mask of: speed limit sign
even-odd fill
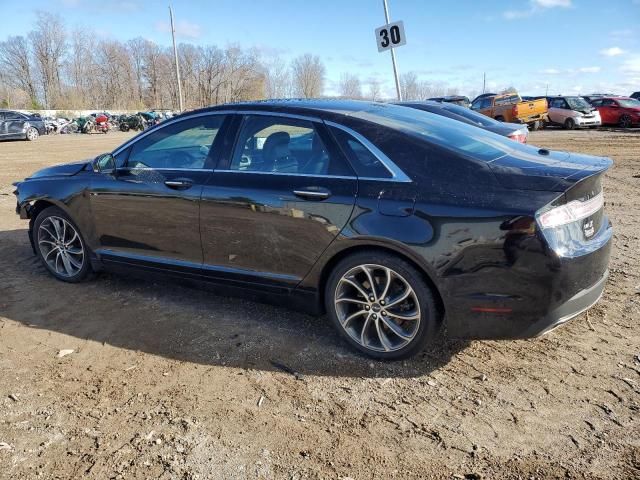
[[[375,32],[377,42],[378,52],[382,52],[399,46],[405,45],[406,41],[403,21],[396,21],[398,22],[389,23],[376,29]]]

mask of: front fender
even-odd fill
[[[26,180],[17,184],[17,188],[15,192],[17,199],[16,213],[23,219],[30,219],[30,230],[34,219],[40,211],[48,205],[56,206],[66,213],[77,226],[88,241],[93,237],[93,223],[90,209],[89,194],[87,189],[88,179],[84,175],[77,178],[42,178]]]

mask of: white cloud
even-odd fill
[[[547,68],[540,71],[541,74],[546,75],[574,75],[582,73],[597,73],[601,71],[601,67],[597,66],[585,66],[587,67],[571,68],[567,69]]]
[[[568,8],[572,7],[572,0],[529,0],[529,7],[524,9],[516,10],[510,10],[503,12],[502,16],[508,20],[513,20],[528,17],[546,10],[554,8]]]
[[[512,10],[511,11],[507,11],[503,12],[503,17],[508,20],[514,20],[516,19],[529,17],[534,12],[530,10],[522,10],[518,11]]]
[[[614,30],[608,33],[613,38],[627,38],[633,36],[634,33],[632,29],[622,29],[618,30]]]
[[[532,3],[537,6],[543,8],[552,8],[559,7],[566,8],[571,7],[571,0],[532,0]]]
[[[602,49],[599,53],[604,56],[612,57],[622,55],[627,52],[619,47],[609,47],[611,48]]]
[[[630,74],[640,74],[640,55],[634,55],[623,63],[620,69],[622,72]]]
[[[198,24],[190,22],[186,20],[180,20],[175,23],[176,37],[198,38],[201,34],[201,26]],[[155,24],[156,31],[163,33],[171,33],[170,22],[160,21]]]

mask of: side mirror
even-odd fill
[[[114,174],[116,170],[116,165],[114,157],[109,153],[105,153],[107,154],[102,154],[96,157],[92,163],[93,170],[97,173]]]

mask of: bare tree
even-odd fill
[[[138,37],[127,41],[127,49],[129,53],[130,61],[132,65],[135,79],[135,89],[139,103],[142,104],[144,95],[144,56],[146,40],[140,37]]]
[[[292,73],[295,92],[297,96],[308,98],[317,97],[322,95],[324,89],[325,75],[325,68],[319,57],[307,53],[294,59],[292,63]]]
[[[341,76],[339,87],[341,97],[356,99],[362,98],[362,89],[360,80],[357,76],[353,74],[346,73]]]
[[[375,78],[371,78],[368,83],[369,83],[369,87],[368,91],[366,95],[367,98],[373,101],[377,101],[381,100],[382,96],[382,91],[381,84],[379,80]]]
[[[516,94],[518,93],[516,88],[512,86],[509,86],[501,91],[500,94]]]
[[[268,98],[287,98],[292,96],[293,92],[291,73],[286,63],[278,57],[274,57],[263,64],[265,83],[265,96]]]
[[[33,107],[37,102],[36,84],[32,74],[32,67],[29,49],[26,39],[20,35],[15,37],[10,37],[4,42],[0,43],[0,69],[3,73],[3,78],[8,87],[18,88],[26,92],[30,99]]]
[[[39,73],[42,87],[44,104],[48,108],[55,106],[55,102],[60,94],[62,60],[66,50],[66,36],[64,26],[60,17],[46,12],[37,12],[36,29],[28,35],[32,45],[36,67]]]

